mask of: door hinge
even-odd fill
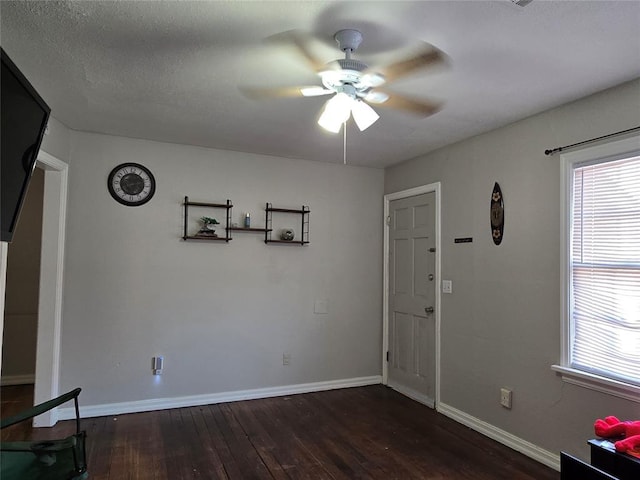
[[[390,226],[391,224],[391,217],[390,215],[386,217],[385,222],[387,226]]]
[[[386,361],[389,362],[390,354],[390,353],[388,350],[386,353]]]

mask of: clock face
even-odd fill
[[[139,164],[133,163],[125,163],[114,168],[109,175],[108,180],[108,189],[113,198],[121,204],[129,206],[139,206],[148,202],[153,196],[155,192],[155,180],[153,174],[145,167]]]

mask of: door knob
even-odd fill
[[[434,312],[434,308],[431,306],[425,308],[425,313],[429,315],[429,314],[433,314]]]

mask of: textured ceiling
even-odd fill
[[[112,2],[86,1],[9,2],[0,1],[0,43],[52,108],[52,115],[72,129],[216,148],[330,162],[343,162],[343,136],[326,133],[315,122],[326,97],[253,101],[239,94],[238,85],[277,86],[319,84],[319,80],[293,48],[263,41],[268,37],[293,29],[305,30],[318,37],[317,53],[328,61],[342,57],[331,36],[341,28],[357,28],[365,38],[355,57],[371,65],[383,65],[407,55],[421,40],[434,44],[450,57],[450,66],[416,73],[393,84],[389,89],[410,96],[444,101],[443,110],[429,118],[418,118],[402,112],[376,107],[382,119],[362,133],[350,122],[347,132],[347,159],[350,164],[375,167],[388,166],[640,76],[640,1],[534,1],[523,9],[508,0],[491,1],[325,2],[320,1]]]

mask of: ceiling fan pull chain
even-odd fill
[[[346,153],[346,146],[347,128],[347,124],[345,120],[343,127],[344,132],[343,135],[343,160],[345,166],[347,164]]]

